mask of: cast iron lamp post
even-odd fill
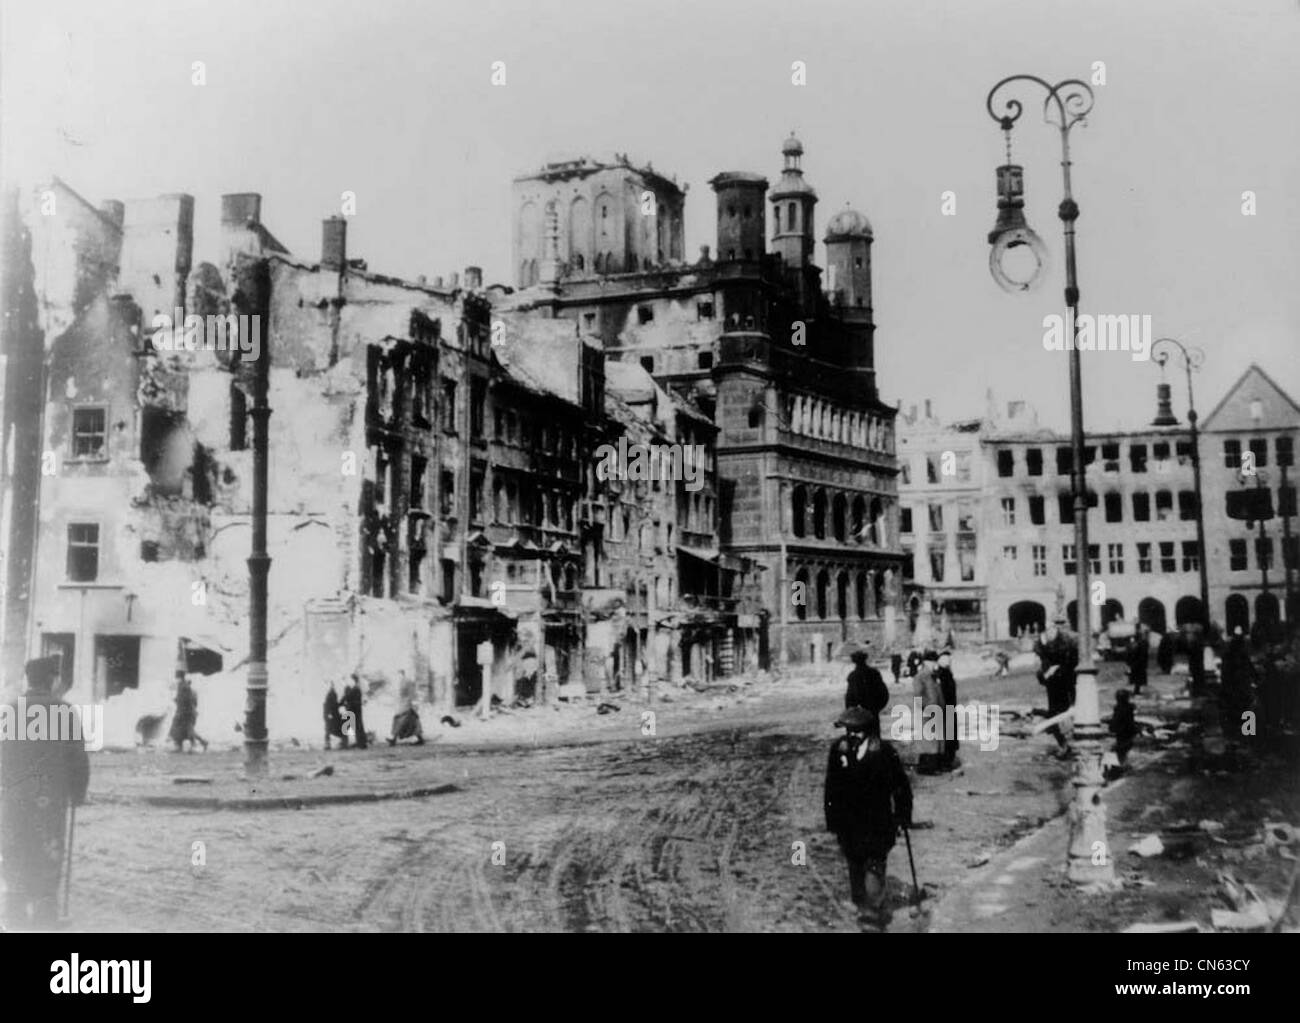
[[[1094,99],[1091,87],[1078,79],[1068,79],[1053,85],[1036,76],[1020,74],[1003,79],[990,90],[985,106],[1006,135],[1008,163],[998,169],[999,219],[988,240],[993,247],[989,263],[995,281],[1007,291],[1027,291],[1041,281],[1046,265],[1045,248],[1025,222],[1023,211],[1023,169],[1010,161],[1010,132],[1024,109],[1018,100],[1007,95],[1015,86],[1032,85],[1044,89],[1044,120],[1059,130],[1062,156],[1063,198],[1057,211],[1064,227],[1066,284],[1064,295],[1070,314],[1071,343],[1069,365],[1072,454],[1071,480],[1072,484],[1077,575],[1078,664],[1073,715],[1076,761],[1074,779],[1075,796],[1069,815],[1068,877],[1077,884],[1114,884],[1114,860],[1106,837],[1105,810],[1100,794],[1104,781],[1100,763],[1102,739],[1091,626],[1091,601],[1080,355],[1077,343],[1079,293],[1076,268],[1075,223],[1080,213],[1071,189],[1070,131],[1091,111]],[[1003,266],[1011,252],[1026,245],[1038,262],[1032,274],[1016,278]],[[995,99],[1001,92],[1006,97],[1001,114],[995,111]]]
[[[1186,373],[1188,400],[1188,417],[1195,496],[1195,516],[1198,553],[1200,596],[1202,608],[1202,625],[1208,628],[1210,617],[1207,558],[1202,501],[1202,482],[1199,449],[1198,415],[1194,406],[1192,373],[1204,364],[1204,352],[1197,348],[1189,349],[1175,338],[1163,337],[1152,343],[1151,352],[1163,372],[1170,355],[1170,351],[1155,352],[1163,346],[1177,348]],[[1172,426],[1178,423],[1169,404],[1169,385],[1162,382],[1158,388],[1158,414],[1152,426]]]

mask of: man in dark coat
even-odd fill
[[[1077,638],[1065,630],[1065,616],[1056,616],[1051,628],[1045,632],[1035,646],[1035,652],[1041,661],[1037,680],[1047,689],[1049,717],[1057,716],[1073,706],[1075,696],[1076,674],[1079,659]],[[1068,749],[1068,743],[1060,727],[1058,723],[1047,730],[1053,735],[1062,751]]]
[[[867,650],[859,649],[852,653],[851,658],[854,666],[847,678],[845,701],[845,708],[858,706],[871,711],[878,716],[889,701],[889,691],[879,671],[869,665]]]
[[[1204,628],[1195,622],[1188,626],[1187,635],[1187,644],[1190,687],[1190,695],[1200,697],[1206,694],[1205,652],[1206,648]]]
[[[170,738],[174,742],[176,751],[180,753],[186,740],[190,743],[190,753],[194,750],[196,744],[201,743],[206,752],[208,744],[196,731],[198,707],[198,698],[188,677],[183,674],[178,674],[174,716],[170,731]]]
[[[1161,673],[1169,675],[1172,671],[1175,649],[1175,641],[1173,633],[1165,632],[1158,643],[1156,660]]]
[[[901,678],[902,664],[902,655],[895,651],[891,656],[890,663],[891,671],[895,684],[899,683]]]
[[[1129,691],[1125,689],[1118,689],[1115,695],[1115,705],[1110,724],[1110,730],[1115,738],[1115,752],[1121,768],[1125,763],[1128,753],[1132,747],[1134,738],[1137,733],[1134,710]]]
[[[367,749],[367,738],[362,715],[362,695],[358,676],[354,673],[350,679],[350,684],[345,687],[341,703],[346,720],[344,728],[345,734],[351,728],[357,749]]]
[[[13,718],[17,733],[0,732],[0,854],[6,886],[5,913],[6,926],[16,929],[47,929],[57,924],[57,892],[64,861],[70,807],[84,803],[89,777],[89,763],[83,740],[77,736],[70,723],[77,709],[68,707],[52,693],[59,670],[59,658],[51,657],[27,662],[26,670],[29,686],[19,707],[26,712]],[[40,736],[27,734],[33,710],[39,706],[46,708],[48,726]],[[55,720],[69,725],[55,731]]]
[[[940,654],[934,673],[939,684],[945,710],[944,719],[945,734],[943,748],[938,761],[940,771],[952,771],[957,765],[957,752],[959,748],[959,740],[956,734],[956,715],[948,715],[947,708],[956,707],[957,697],[955,677],[951,669],[951,650],[945,649]]]
[[[1146,628],[1139,623],[1135,627],[1131,644],[1126,654],[1126,659],[1133,696],[1139,696],[1142,689],[1147,683],[1149,648]]]
[[[878,716],[860,707],[847,709],[837,723],[846,728],[846,735],[833,743],[829,753],[824,793],[826,828],[835,835],[848,864],[851,897],[863,922],[883,928],[888,919],[885,906],[887,857],[893,846],[897,828],[911,826],[912,792],[898,754],[889,743],[881,740]]]
[[[331,738],[339,738],[343,749],[348,747],[348,737],[344,730],[339,698],[334,681],[331,680],[324,699],[323,713],[325,732],[325,750],[331,749]]]

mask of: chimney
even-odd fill
[[[125,205],[122,201],[116,200],[107,200],[100,204],[100,212],[107,219],[116,225],[119,229],[123,226],[125,211]]]
[[[454,272],[449,275],[448,286],[450,290],[454,290],[458,288],[459,284],[459,277],[457,273]]]
[[[932,410],[931,399],[926,398],[924,402],[925,416],[927,420],[932,418]]]
[[[443,276],[435,276],[433,280],[433,287],[436,289],[443,289]]]
[[[482,288],[482,268],[475,266],[467,266],[464,271],[465,288],[469,290],[476,290]]]
[[[221,224],[241,227],[250,223],[260,224],[261,195],[257,193],[236,193],[221,196]]]
[[[425,275],[418,275],[416,280],[418,285],[422,287],[427,286],[427,279]]]
[[[320,267],[341,271],[347,266],[347,223],[345,218],[339,215],[334,215],[322,221],[322,245]]]

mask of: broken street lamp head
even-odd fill
[[[1028,226],[1024,213],[1022,166],[1008,163],[997,168],[998,216],[994,227],[987,236],[992,248],[990,255],[990,271],[996,283],[1006,291],[1015,293],[1033,290],[1042,282],[1047,270],[1048,254],[1044,243]]]

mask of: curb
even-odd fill
[[[405,799],[417,799],[462,791],[456,784],[446,784],[382,791],[362,791],[285,796],[245,797],[230,798],[159,795],[147,795],[134,797],[102,796],[95,802],[110,803],[131,803],[176,809],[244,811],[261,810],[296,810],[315,807]]]

